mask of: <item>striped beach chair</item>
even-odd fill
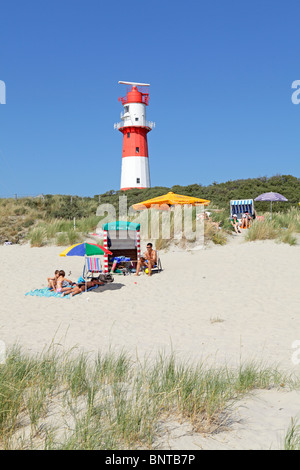
[[[83,278],[86,279],[90,277],[95,277],[101,273],[102,273],[102,267],[100,258],[94,257],[86,257],[85,262],[83,273]]]

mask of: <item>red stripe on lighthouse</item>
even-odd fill
[[[128,157],[139,156],[148,157],[148,152],[147,133],[152,129],[145,127],[137,127],[131,126],[133,127],[124,127],[119,129],[123,134],[123,148],[122,157]]]

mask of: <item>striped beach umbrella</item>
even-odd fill
[[[89,243],[83,242],[85,243],[76,244],[69,247],[62,252],[59,256],[96,256],[108,254],[112,254],[111,252],[102,246],[95,244]]]
[[[87,257],[91,256],[112,255],[112,252],[102,246],[95,244],[89,243],[83,242],[85,243],[76,244],[71,246],[66,249],[61,253],[60,252],[60,256],[83,256],[85,259],[85,267],[87,262]],[[87,290],[87,279],[85,279],[85,290]]]

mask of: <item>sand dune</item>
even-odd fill
[[[224,247],[214,246],[200,251],[160,253],[164,271],[151,277],[117,276],[112,284],[70,299],[28,297],[24,294],[32,289],[46,286],[46,278],[59,268],[65,270],[67,276],[75,280],[82,274],[83,260],[78,257],[59,258],[62,247],[31,248],[27,245],[0,246],[2,266],[1,275],[2,295],[0,317],[0,339],[8,345],[18,342],[29,352],[43,351],[53,340],[66,348],[77,346],[91,352],[106,351],[109,346],[127,351],[142,358],[146,355],[156,355],[157,351],[175,352],[178,358],[208,364],[234,366],[251,359],[279,365],[281,369],[299,373],[300,365],[292,363],[293,342],[300,339],[300,306],[299,273],[300,246],[293,247],[271,241],[248,243],[236,239]],[[288,427],[290,418],[300,411],[298,392],[280,394],[274,391],[259,393],[254,399],[248,399],[237,413],[242,413],[243,425],[237,424],[230,430],[214,439],[196,435],[173,437],[164,445],[174,448],[265,448],[278,445],[280,434]],[[284,409],[283,413],[277,413],[276,407]],[[258,433],[265,437],[259,440]],[[285,404],[279,406],[279,399]]]

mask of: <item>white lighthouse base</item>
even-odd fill
[[[149,162],[148,157],[136,156],[122,157],[121,187],[121,190],[124,190],[132,188],[150,188],[150,181]]]

